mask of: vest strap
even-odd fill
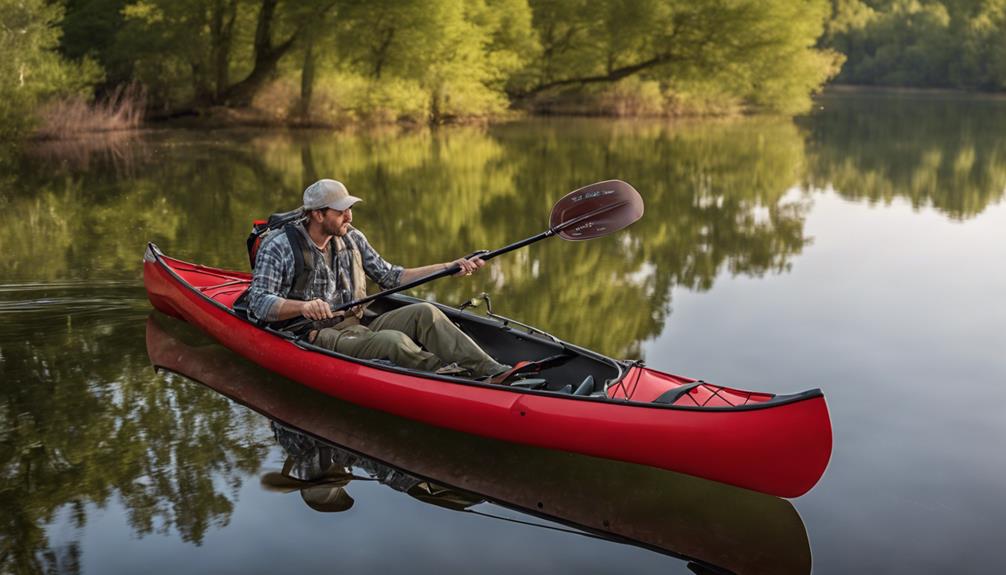
[[[284,231],[290,243],[294,257],[294,273],[293,284],[291,288],[291,294],[296,295],[296,299],[302,299],[310,284],[315,268],[314,254],[300,231],[294,227],[298,224],[289,224],[284,227]]]

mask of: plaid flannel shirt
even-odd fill
[[[293,286],[294,274],[294,254],[288,236],[280,230],[269,235],[258,251],[253,278],[249,291],[249,309],[253,317],[268,322],[277,320],[280,298],[286,298]],[[352,255],[348,249],[336,254],[333,270],[328,264],[328,258],[311,240],[302,226],[297,226],[306,238],[315,259],[315,269],[308,288],[308,299],[320,298],[336,306],[352,300],[352,290],[338,289],[337,276],[340,271],[352,279]],[[402,266],[393,265],[384,260],[369,243],[363,233],[352,227],[347,235],[360,250],[364,273],[384,289],[389,289],[399,285],[403,270]],[[329,249],[335,249],[330,241]]]

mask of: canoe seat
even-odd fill
[[[695,388],[702,385],[703,381],[697,381],[692,383],[683,385],[669,390],[665,392],[652,401],[655,403],[671,405]]]
[[[548,380],[541,378],[526,378],[514,382],[508,385],[511,387],[523,389],[532,389],[536,390],[545,386]]]
[[[242,319],[246,320],[250,320],[248,302],[248,290],[246,289],[235,299],[232,305],[232,308],[236,315]]]
[[[594,384],[594,379],[592,375],[588,375],[580,384],[573,393],[574,395],[581,396],[585,396],[589,395],[593,392]]]

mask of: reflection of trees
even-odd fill
[[[955,219],[965,219],[981,213],[988,205],[1001,201],[1006,187],[1006,146],[1000,136],[1006,126],[1006,110],[999,101],[916,97],[862,96],[823,100],[823,108],[807,121],[810,164],[807,177],[811,186],[818,188],[833,187],[843,197],[888,203],[897,198],[905,198],[915,208],[931,206]]]
[[[151,240],[173,248],[171,253],[210,264],[233,267],[246,266],[247,259],[234,238],[243,238],[250,227],[250,216],[268,210],[264,205],[281,205],[289,199],[275,172],[264,165],[242,135],[236,135],[223,145],[213,142],[198,143],[154,140],[148,143],[147,155],[131,158],[132,172],[123,174],[107,156],[98,157],[86,168],[62,169],[30,156],[19,168],[25,175],[8,187],[5,210],[0,215],[0,242],[5,248],[0,257],[0,274],[9,279],[106,278],[138,277],[144,242]]]
[[[143,352],[143,312],[104,311],[96,314],[79,313],[69,320],[60,313],[26,312],[4,328],[0,377],[0,504],[0,572],[77,571],[80,558],[76,542],[53,549],[44,527],[60,517],[79,529],[87,523],[87,504],[103,507],[115,496],[125,509],[128,522],[137,534],[176,530],[183,540],[199,544],[210,527],[227,524],[242,476],[257,472],[266,451],[267,432],[257,418],[203,387],[178,384],[153,374]],[[137,300],[140,294],[121,290],[113,296]]]
[[[545,133],[503,133],[500,137],[521,154],[515,187],[526,190],[570,190],[589,182],[616,176],[633,184],[643,195],[648,205],[644,218],[619,235],[580,244],[557,243],[530,250],[515,281],[504,284],[505,310],[511,311],[511,302],[520,302],[518,317],[547,327],[564,338],[617,355],[637,355],[639,342],[660,333],[669,309],[670,288],[677,285],[706,290],[724,265],[734,273],[756,274],[783,269],[788,257],[802,249],[804,209],[799,203],[781,201],[784,194],[797,181],[802,162],[802,144],[790,122],[758,121],[678,127],[591,122],[556,125]],[[537,231],[556,196],[544,191],[533,203],[519,198],[500,198],[491,211],[505,216],[492,219],[503,236],[513,219],[528,222],[518,237]]]
[[[172,255],[212,265],[244,267],[243,239],[253,218],[298,205],[304,184],[318,177],[338,177],[367,201],[355,212],[356,221],[388,260],[410,266],[454,259],[474,249],[498,247],[544,230],[552,203],[566,192],[596,180],[618,177],[635,184],[647,201],[647,216],[624,233],[582,244],[551,240],[495,261],[490,272],[469,280],[440,282],[419,292],[455,303],[483,290],[496,295],[500,311],[613,355],[637,356],[640,342],[659,333],[668,312],[671,286],[708,289],[721,269],[750,275],[783,270],[790,257],[803,247],[804,205],[783,196],[798,179],[803,166],[803,144],[789,120],[754,120],[681,126],[569,120],[437,131],[291,136],[232,135],[226,140],[195,144],[175,136],[151,144],[156,162],[145,163],[134,178],[118,178],[99,168],[62,177],[25,177],[0,223],[0,242],[11,248],[0,262],[0,269],[15,277],[136,277],[144,239],[153,239]]]
[[[353,137],[336,144],[312,140],[311,168],[342,178],[370,202],[355,214],[358,222],[388,259],[408,265],[446,260],[479,248],[495,248],[544,230],[552,203],[566,192],[596,180],[618,176],[640,188],[648,205],[645,218],[618,236],[577,244],[552,240],[493,262],[493,271],[474,281],[441,282],[426,289],[442,301],[458,302],[482,290],[502,296],[500,310],[574,341],[616,355],[637,355],[640,341],[659,333],[666,317],[672,285],[708,290],[720,269],[726,267],[734,273],[758,274],[785,269],[787,260],[806,243],[803,233],[804,205],[782,199],[802,171],[802,143],[791,122],[759,120],[678,128],[621,123],[569,121],[506,126],[486,132],[472,129],[384,138]],[[277,162],[294,155],[274,148],[266,156]]]

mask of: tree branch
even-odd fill
[[[511,94],[511,97],[518,100],[527,98],[543,91],[562,86],[607,82],[614,82],[643,70],[651,68],[674,61],[673,55],[669,53],[663,53],[646,60],[632,64],[612,69],[606,74],[590,76],[584,76],[551,81],[540,84],[526,91]]]

